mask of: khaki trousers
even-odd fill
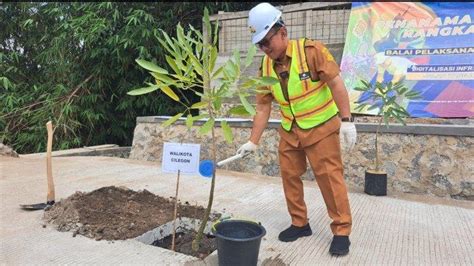
[[[307,210],[304,198],[303,183],[300,177],[306,172],[307,166],[306,156],[309,161],[327,208],[328,214],[332,221],[330,227],[334,235],[349,235],[351,231],[352,220],[347,190],[344,179],[339,138],[340,118],[334,117],[322,125],[306,131],[294,125],[290,133],[280,129],[279,159],[284,191],[288,209],[292,219],[292,224],[296,226],[303,226],[308,223]]]

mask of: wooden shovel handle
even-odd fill
[[[52,123],[53,122],[49,121],[46,123],[48,139],[47,140],[47,161],[46,159],[47,165],[47,181],[48,187],[47,200],[48,202],[56,200],[55,199],[55,192],[53,179],[52,170],[52,150],[53,134],[53,130]]]

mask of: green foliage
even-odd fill
[[[131,97],[126,94],[131,88],[138,89],[145,79],[149,82],[154,82],[154,78],[134,62],[137,57],[161,65],[167,62],[164,49],[159,43],[160,28],[168,32],[174,31],[177,22],[195,25],[196,29],[201,29],[202,9],[207,5],[213,14],[220,10],[229,11],[247,10],[255,4],[250,2],[190,2],[128,3],[94,2],[75,3],[67,2],[27,2],[7,3],[0,4],[0,20],[2,25],[0,35],[0,121],[1,141],[11,146],[20,153],[45,151],[46,142],[45,123],[51,119],[55,128],[54,150],[108,143],[131,145],[136,116],[173,114],[184,111],[184,107],[177,104],[164,93],[171,91],[166,88],[151,86],[146,91],[156,90],[151,97]],[[197,96],[184,92],[190,102],[199,101]],[[163,71],[157,70],[158,78]],[[165,71],[173,71],[168,66]]]
[[[240,52],[236,50],[231,58],[220,67],[216,67],[217,51],[217,41],[218,23],[210,24],[208,9],[205,9],[203,18],[204,28],[203,33],[190,26],[187,32],[179,23],[176,28],[176,37],[170,37],[165,31],[161,31],[162,34],[159,41],[167,53],[166,57],[168,65],[172,70],[168,73],[161,70],[165,67],[160,67],[143,59],[137,60],[138,64],[150,72],[155,79],[156,86],[174,100],[178,101],[185,109],[184,113],[179,113],[165,122],[164,126],[170,125],[183,115],[187,115],[186,122],[187,127],[191,128],[193,124],[193,119],[208,118],[199,130],[200,134],[212,133],[212,151],[213,161],[216,161],[215,117],[223,117],[222,102],[233,100],[237,95],[240,99],[242,104],[233,108],[234,112],[243,109],[248,113],[255,114],[255,109],[248,101],[246,97],[255,92],[261,85],[270,85],[279,81],[274,78],[252,78],[242,76],[243,70],[241,69]],[[194,251],[198,250],[212,206],[215,183],[215,168],[212,177],[211,186],[208,204],[199,229],[192,245]],[[222,119],[221,126],[225,139],[230,143],[233,139],[232,132],[225,118]],[[256,46],[251,46],[246,56],[244,69],[250,65],[256,52]],[[190,91],[202,99],[197,103],[192,103],[185,95],[185,91]],[[151,89],[137,89],[129,92],[130,95],[137,95],[151,91]],[[192,109],[200,109],[201,115],[193,118]],[[180,98],[175,94],[174,89],[180,93]],[[243,85],[239,85],[239,81],[243,81]]]
[[[202,127],[199,132],[206,135],[214,125],[214,118],[223,117],[228,114],[244,114],[255,115],[255,109],[246,98],[255,93],[258,87],[271,85],[279,81],[275,78],[269,77],[246,77],[241,75],[252,62],[256,51],[256,46],[251,46],[246,55],[245,60],[242,65],[239,51],[235,50],[231,58],[221,66],[216,66],[217,52],[217,38],[212,38],[218,33],[218,24],[211,25],[206,9],[203,20],[208,35],[204,34],[190,25],[187,31],[179,23],[176,27],[176,37],[171,36],[162,30],[159,41],[166,52],[166,58],[167,66],[161,67],[149,61],[142,59],[136,59],[137,64],[148,71],[155,78],[155,84],[147,83],[148,87],[140,88],[129,91],[128,95],[143,95],[159,89],[172,99],[180,103],[184,108],[182,115],[187,116],[186,123],[188,127],[192,126],[193,117],[191,112],[193,108],[200,110],[201,117],[210,119]],[[232,101],[237,95],[242,104],[235,106],[229,111],[225,112],[221,108],[223,103]],[[229,129],[227,121],[223,118],[222,127],[225,138],[228,142],[232,141],[232,133]],[[189,91],[202,98],[200,102],[194,103],[187,98],[185,92]],[[177,117],[173,115],[164,125],[169,125],[177,121]],[[167,69],[171,69],[168,73]],[[179,97],[176,92],[179,92]]]
[[[409,114],[402,105],[403,99],[407,99],[411,100],[420,98],[418,92],[410,90],[401,81],[394,84],[390,82],[386,84],[377,82],[373,85],[364,80],[361,80],[362,86],[354,88],[354,90],[368,93],[369,96],[357,102],[358,106],[354,109],[358,111],[379,109],[378,115],[383,117],[384,122],[388,127],[390,118],[394,118],[405,126],[405,118],[409,117]]]
[[[390,117],[395,119],[406,126],[405,119],[410,116],[406,109],[402,105],[404,99],[416,99],[420,98],[419,93],[411,90],[401,82],[398,82],[394,84],[392,82],[386,83],[382,83],[376,82],[375,84],[371,84],[365,80],[361,80],[362,86],[354,88],[356,91],[360,91],[369,95],[355,103],[359,105],[354,109],[358,111],[369,110],[373,110],[378,109],[378,115],[380,118],[377,128],[375,138],[375,171],[379,171],[380,164],[378,148],[378,137],[382,120],[388,128],[390,121]]]

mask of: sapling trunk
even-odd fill
[[[178,201],[178,195],[180,176],[180,170],[178,170],[177,179],[176,190],[175,197],[174,216],[172,241],[172,245],[171,250],[174,251],[175,249],[175,244],[176,226],[177,213]]]
[[[202,239],[204,230],[206,226],[212,208],[214,191],[215,185],[216,171],[216,167],[213,167],[213,171],[212,175],[211,186],[208,204],[204,215],[201,222],[196,238],[193,240],[192,245],[192,249],[196,252],[199,248],[200,243]],[[215,131],[213,126],[212,129],[212,155],[214,166],[216,165],[216,148]]]
[[[380,117],[379,122],[377,126],[375,138],[375,171],[379,173],[380,163],[378,144],[378,139],[379,131],[381,126],[382,120],[383,122],[383,117]]]
[[[213,200],[215,181],[215,176],[216,168],[215,170],[216,154],[216,143],[214,126],[213,124],[211,128],[212,140],[212,159],[214,164],[212,176],[210,193],[207,207],[205,213],[203,217],[196,237],[192,243],[192,249],[194,252],[198,251],[209,216],[211,211]],[[206,31],[203,35],[203,52],[205,56],[203,58],[203,87],[204,91],[210,91],[212,90],[211,86],[209,68],[209,58],[207,55],[209,52],[209,33]],[[208,104],[209,119],[214,119],[214,115],[212,103],[210,101]]]

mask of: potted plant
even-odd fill
[[[203,32],[197,30],[190,25],[187,34],[179,23],[176,28],[176,37],[171,37],[161,29],[162,37],[158,40],[167,53],[165,57],[171,72],[151,62],[139,59],[137,63],[142,67],[150,72],[155,82],[147,83],[147,87],[133,90],[128,92],[129,95],[141,95],[159,90],[184,107],[184,111],[175,115],[163,123],[165,127],[170,125],[181,117],[186,115],[186,127],[191,128],[197,119],[208,119],[199,129],[200,134],[212,133],[211,154],[214,165],[216,165],[216,138],[215,134],[216,118],[227,114],[248,115],[255,115],[255,108],[248,102],[247,97],[254,93],[260,87],[271,85],[279,81],[275,78],[242,76],[243,71],[252,64],[256,50],[256,46],[251,46],[247,53],[245,61],[241,63],[240,52],[235,49],[232,56],[221,66],[217,68],[216,61],[218,54],[217,42],[218,30],[218,23],[211,25],[207,8],[204,12],[203,23],[204,28]],[[216,178],[215,173],[215,166],[213,170],[208,204],[195,239],[192,244],[193,250],[197,252],[207,222],[211,211],[214,195],[214,190]],[[223,134],[227,142],[231,143],[233,139],[232,130],[224,117],[220,123]],[[231,101],[238,96],[241,103],[225,112],[221,105],[226,101]],[[201,97],[201,102],[191,103],[182,91],[189,90]],[[194,116],[190,113],[194,109],[198,109],[201,114]]]
[[[375,158],[374,167],[370,168],[365,171],[365,177],[364,192],[370,195],[382,196],[387,194],[387,174],[381,166],[379,151],[379,135],[382,122],[384,122],[387,128],[393,119],[398,120],[401,124],[406,125],[405,120],[410,115],[402,105],[403,99],[415,99],[420,98],[419,93],[412,90],[405,86],[403,82],[392,83],[392,82],[385,83],[375,82],[375,84],[371,84],[365,80],[361,80],[361,86],[354,89],[363,93],[361,98],[356,102],[357,106],[354,110],[359,111],[365,111],[378,110],[377,114],[379,118],[377,125],[375,137]]]

